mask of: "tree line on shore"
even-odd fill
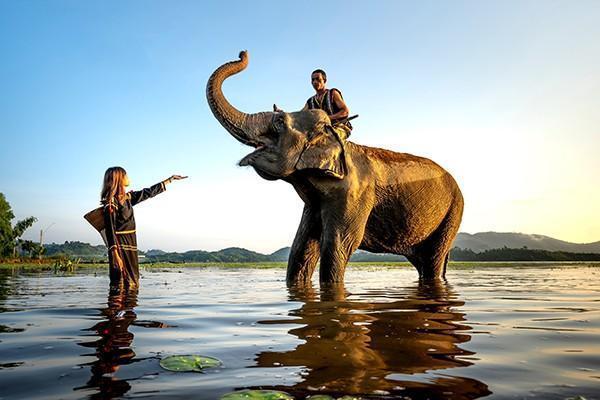
[[[551,251],[538,249],[520,248],[511,248],[505,247],[497,249],[491,249],[480,252],[475,252],[469,249],[464,249],[455,247],[451,251],[450,256],[450,260],[457,261],[600,261],[600,254],[594,253],[578,253],[559,251]]]
[[[140,262],[147,263],[169,262],[173,263],[210,262],[220,263],[267,262],[286,262],[289,252],[289,246],[270,254],[263,254],[242,248],[233,247],[216,251],[195,250],[184,252],[166,252],[158,250],[139,251]],[[455,247],[450,252],[450,261],[592,261],[600,261],[600,254],[594,253],[577,253],[524,248],[508,248],[490,249],[478,252],[472,250]],[[44,257],[48,259],[54,259],[67,257],[80,259],[84,262],[105,262],[107,258],[107,251],[105,245],[93,245],[77,241],[68,241],[62,244],[53,243],[45,245]],[[405,257],[393,254],[376,254],[358,250],[352,257],[351,262],[395,262],[406,261]],[[22,252],[21,258],[29,258],[29,254]]]
[[[25,231],[33,225],[38,220],[34,217],[28,217],[22,220],[18,221],[13,225],[12,221],[15,217],[10,206],[3,193],[0,193],[0,258],[15,258],[24,254],[29,254],[30,257],[40,257],[44,251],[43,246],[39,243],[34,242],[30,240],[25,240],[21,238]]]

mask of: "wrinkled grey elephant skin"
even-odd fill
[[[211,75],[206,90],[209,106],[217,119],[233,137],[256,149],[240,161],[241,166],[251,165],[261,177],[269,180],[282,179],[291,183],[305,204],[301,221],[292,246],[287,271],[287,284],[307,283],[310,279],[320,259],[320,282],[343,282],[345,269],[350,256],[358,248],[377,253],[392,253],[405,255],[416,268],[422,279],[444,278],[450,248],[458,231],[463,211],[463,197],[457,184],[451,175],[431,160],[413,155],[359,145],[351,142],[342,143],[337,136],[326,113],[320,110],[308,110],[288,113],[279,111],[246,114],[233,107],[223,95],[221,87],[226,78],[245,69],[248,63],[248,53],[242,52],[238,60],[224,64]]]

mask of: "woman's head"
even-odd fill
[[[124,168],[117,166],[106,169],[101,195],[101,201],[107,201],[112,198],[116,198],[121,203],[125,197],[125,187],[129,185],[129,179]]]

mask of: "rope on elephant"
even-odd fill
[[[356,118],[360,115],[357,114],[352,116],[351,116],[344,119],[338,121],[332,124],[332,126],[336,127],[337,126],[343,124]]]

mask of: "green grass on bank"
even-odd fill
[[[526,267],[588,266],[589,267],[600,267],[600,262],[594,262],[576,261],[572,262],[550,261],[540,261],[534,262],[528,261],[520,262],[516,261],[506,262],[499,261],[487,262],[471,262],[451,261],[449,264],[449,270],[455,269],[476,268],[480,267],[491,268],[495,267],[498,268],[513,267],[517,268]],[[170,263],[163,262],[159,263],[141,263],[139,268],[152,270],[157,269],[182,268],[258,268],[262,269],[283,268],[287,266],[287,262],[261,262],[217,263],[213,262],[203,263]],[[5,263],[0,263],[0,270],[25,271],[62,271],[66,269],[50,263],[25,262]],[[355,267],[360,267],[413,268],[409,262],[351,262],[348,266]],[[108,263],[79,263],[70,265],[68,271],[81,270],[108,269]]]

